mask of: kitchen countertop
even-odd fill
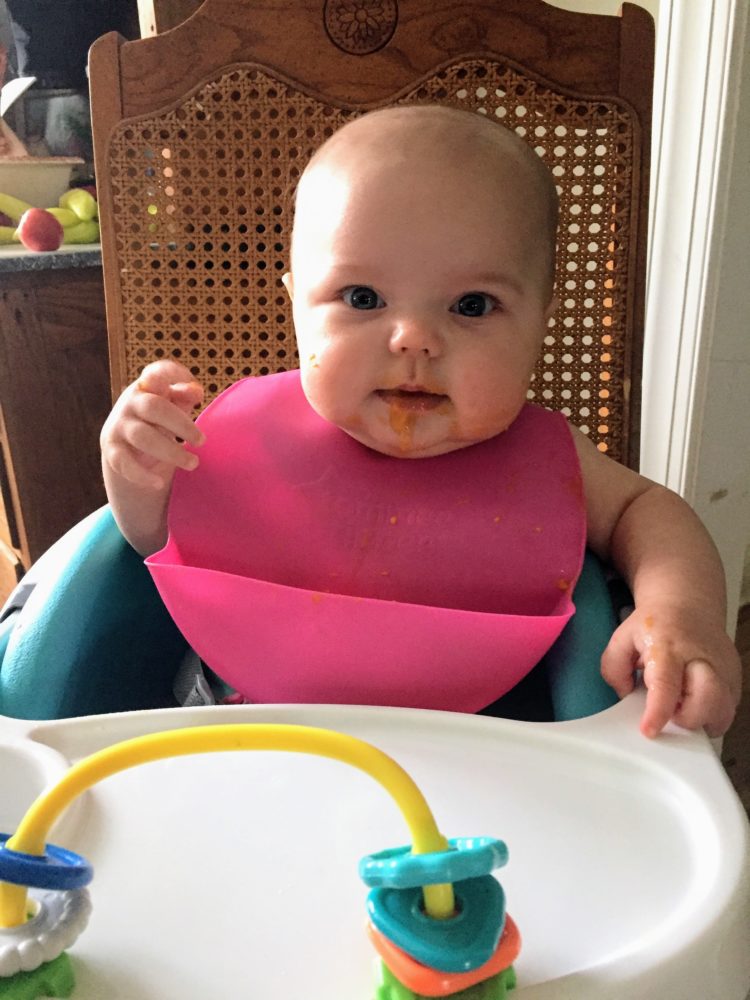
[[[97,244],[64,245],[56,251],[44,252],[34,252],[16,244],[0,246],[0,274],[14,272],[42,271],[56,269],[101,266],[101,245]]]

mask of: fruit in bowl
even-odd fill
[[[0,158],[0,192],[22,199],[32,207],[44,208],[57,204],[59,198],[70,186],[73,170],[84,166],[84,160],[74,157],[46,157],[16,156]]]
[[[0,193],[0,244],[20,242],[29,249],[40,252],[55,250],[62,244],[82,244],[98,242],[100,233],[98,219],[98,204],[95,197],[95,187],[70,188],[62,194],[57,206],[44,209],[35,207],[13,196]]]
[[[62,245],[64,237],[63,225],[50,213],[43,209],[32,207],[23,213],[18,225],[17,234],[22,244],[29,249],[38,252],[45,252],[57,250]]]
[[[96,199],[86,187],[70,188],[59,198],[59,207],[65,209],[71,210],[82,221],[90,221],[98,215],[98,204]]]

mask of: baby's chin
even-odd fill
[[[346,434],[372,450],[384,455],[404,459],[414,459],[434,457],[468,447],[480,441],[473,439],[469,440],[457,439],[420,440],[413,438],[409,440],[392,439],[387,435],[374,435],[361,429],[343,425],[338,425]]]

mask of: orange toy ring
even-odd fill
[[[402,984],[415,993],[430,997],[443,997],[468,988],[497,974],[510,966],[519,953],[521,945],[520,933],[510,916],[506,915],[504,928],[497,947],[490,959],[480,967],[467,972],[446,972],[433,969],[419,963],[389,940],[368,921],[367,931],[373,945],[387,967]]]

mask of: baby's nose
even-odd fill
[[[428,357],[434,357],[442,353],[442,341],[435,324],[424,318],[401,318],[395,326],[391,336],[390,349],[394,353],[417,355]]]

